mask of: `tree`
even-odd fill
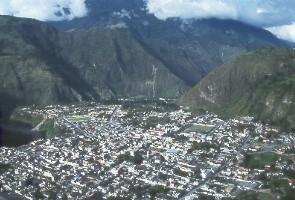
[[[40,187],[37,187],[37,189],[34,195],[35,199],[39,199],[37,200],[41,199],[44,199],[46,197],[42,194],[41,189]]]

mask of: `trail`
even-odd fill
[[[157,74],[158,68],[153,65],[152,76],[153,74],[152,90],[153,88],[153,98],[157,97],[156,96],[156,84]]]
[[[47,119],[45,116],[44,119],[31,130],[34,131],[39,131],[40,127],[44,124]]]

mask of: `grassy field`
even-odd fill
[[[185,132],[195,132],[204,133],[208,133],[214,129],[216,127],[214,126],[198,125],[194,125],[185,130]]]
[[[17,124],[23,124],[24,126],[34,128],[36,126],[44,119],[42,115],[33,115],[26,113],[14,113],[11,118],[12,121]]]
[[[87,115],[74,115],[69,117],[68,116],[68,120],[75,122],[78,122],[87,121],[91,120],[91,116]]]
[[[59,127],[55,126],[54,121],[54,119],[47,119],[44,123],[40,128],[39,131],[44,134],[45,134],[46,139],[47,138],[52,138],[56,136],[58,136],[62,134],[62,130]]]
[[[289,160],[293,160],[294,155],[285,155],[287,154],[281,155],[274,152],[257,152],[255,153],[250,153],[246,155],[245,159],[245,163],[246,167],[254,169],[262,169],[267,165],[273,165],[277,161],[280,159],[287,161]]]

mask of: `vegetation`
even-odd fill
[[[254,169],[255,168],[263,169],[266,165],[273,165],[280,157],[276,154],[272,152],[266,152],[264,153],[254,153],[248,154],[245,156],[245,160],[244,160],[246,167]]]
[[[186,131],[193,132],[208,133],[214,128],[216,128],[211,126],[198,125],[194,125],[185,130]]]
[[[17,112],[14,112],[11,118],[12,122],[16,124],[23,124],[23,126],[27,126],[28,127],[33,128],[39,124],[43,119],[43,116],[41,115],[33,115],[25,112],[21,112],[15,111]]]
[[[295,88],[295,51],[292,49],[266,49],[243,55],[236,59],[225,64],[216,70],[212,72],[205,78],[194,88],[190,92],[179,99],[179,103],[190,107],[196,110],[201,109],[208,110],[222,115],[226,117],[231,116],[249,115],[254,116],[259,120],[272,124],[286,130],[295,130],[295,113],[291,111],[295,110],[295,98],[294,94]]]
[[[125,161],[135,163],[133,164],[139,165],[141,164],[143,160],[143,156],[138,152],[136,152],[135,151],[134,156],[132,156],[128,153],[119,155],[118,159],[118,163],[119,162],[121,163]]]
[[[289,177],[287,178],[295,179],[295,170],[289,169],[285,169],[284,172],[285,176]]]
[[[99,18],[93,27],[77,31],[63,32],[45,23],[29,19],[24,19],[7,16],[0,16],[0,43],[1,47],[0,54],[0,97],[1,105],[9,105],[8,113],[14,107],[18,105],[36,104],[40,105],[58,103],[76,102],[80,100],[96,100],[129,97],[147,98],[162,97],[175,98],[199,81],[211,69],[220,65],[227,59],[237,56],[246,51],[253,50],[261,47],[288,46],[265,30],[231,21],[202,20],[197,22],[184,34],[182,29],[174,27],[181,27],[178,21],[171,21],[167,23],[160,20],[150,20],[137,6],[131,10],[138,12],[142,20],[150,23],[148,30],[139,24],[137,20],[128,24],[125,28],[114,28],[106,27],[105,24],[114,23],[113,16],[101,18],[100,14],[91,15]],[[153,64],[157,69],[155,91],[153,91]],[[236,37],[229,36],[224,27],[231,27],[236,34]],[[107,13],[107,9],[114,10],[114,5],[109,5],[100,13]],[[99,23],[100,19],[112,19],[106,23]],[[224,50],[223,58],[219,57],[220,49]],[[67,26],[75,26],[75,23],[71,23]],[[101,10],[100,6],[93,10]],[[79,23],[78,28],[84,25]],[[3,110],[8,106],[3,106]]]
[[[6,164],[0,163],[0,174],[2,174],[6,172],[13,167],[12,166],[11,164]]]
[[[143,128],[145,129],[154,128],[159,124],[168,124],[171,120],[169,116],[165,116],[163,117],[150,117],[145,121],[144,126]]]
[[[11,121],[12,124],[15,125],[17,124],[18,126],[27,128],[31,129],[35,127],[39,124],[44,120],[44,117],[41,115],[37,115],[31,114],[24,112],[15,111],[12,116]],[[51,138],[62,134],[64,131],[62,128],[55,126],[55,120],[53,119],[46,119],[44,123],[38,128],[40,129],[36,131],[40,132],[45,138]]]
[[[248,191],[246,192],[242,192],[233,200],[273,200],[277,199],[273,195],[269,193],[257,192]]]
[[[219,147],[215,144],[208,142],[201,142],[201,143],[194,141],[191,148],[188,151],[188,153],[191,153],[197,150],[201,150],[208,151],[212,148],[213,149],[218,149]]]
[[[91,116],[87,115],[74,115],[76,116],[71,116],[67,118],[70,120],[76,122],[87,121],[91,120]]]
[[[39,131],[44,134],[46,138],[50,138],[61,135],[63,133],[62,129],[58,128],[60,127],[55,126],[55,120],[53,119],[47,119],[44,123],[40,128]]]
[[[289,155],[282,155],[272,152],[256,152],[254,153],[248,153],[245,157],[244,164],[245,162],[246,167],[254,169],[255,168],[262,169],[267,165],[272,166],[274,165],[276,161],[280,160],[290,162],[292,163],[293,161],[287,156]]]
[[[288,200],[294,199],[295,193],[295,189],[290,186],[287,179],[273,178],[268,182],[270,191],[268,192],[261,192],[245,191],[240,193],[234,200],[273,200],[277,199]]]
[[[167,181],[168,177],[168,175],[161,172],[160,172],[158,176],[159,178],[160,179],[164,181]]]
[[[270,184],[271,191],[274,193],[278,193],[281,198],[281,199],[286,200],[290,200],[288,199],[294,198],[295,193],[295,189],[290,186],[289,184],[289,180],[287,179],[274,178],[272,179],[271,179],[269,184]]]
[[[165,194],[169,192],[169,189],[164,187],[165,186],[161,186],[158,185],[154,186],[153,186],[149,188],[149,192],[152,198],[154,198],[156,195],[161,194]]]
[[[185,177],[188,177],[190,175],[186,172],[181,170],[182,169],[177,168],[175,169],[174,170],[174,174]]]

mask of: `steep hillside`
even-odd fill
[[[1,15],[0,20],[0,98],[1,112],[5,114],[13,107],[17,104],[43,104],[61,102],[77,101],[81,99],[89,100],[94,99],[100,99],[97,94],[73,66],[59,54],[60,48],[56,42],[59,40],[59,34],[55,29],[50,27],[45,24],[33,20],[21,19]]]
[[[119,4],[114,8],[105,3],[105,11],[98,15],[90,14],[89,18],[79,19],[86,21],[100,19],[94,26],[83,29],[64,31],[58,30],[45,23],[34,20],[17,18],[0,15],[0,67],[1,73],[0,88],[2,112],[9,108],[9,105],[30,104],[46,104],[50,103],[105,99],[124,97],[145,97],[149,98],[158,97],[177,97],[197,82],[211,70],[219,64],[246,51],[262,47],[277,46],[285,46],[283,42],[277,39],[268,32],[232,21],[206,20],[187,23],[177,20],[162,21],[140,9],[140,5],[130,2],[128,9],[134,8],[132,13],[138,17],[125,17],[121,14],[113,15],[124,3]]]
[[[169,71],[166,66],[145,47],[135,39],[123,23],[116,26],[96,26],[91,29],[72,32],[59,31],[44,23],[29,19],[24,19],[5,16],[0,16],[0,95],[1,115],[8,115],[10,110],[16,105],[31,104],[47,104],[88,100],[94,100],[124,97],[176,97],[188,88],[187,83]]]
[[[102,98],[137,97],[146,97],[150,98],[157,97],[176,97],[188,88],[188,84],[174,73],[170,71],[164,63],[159,58],[155,56],[144,46],[133,37],[125,23],[106,26],[97,26],[87,30],[80,30],[67,34],[60,42],[62,47],[61,54],[65,58],[74,66],[78,69],[81,74]]]
[[[87,0],[89,10],[89,14],[85,17],[68,21],[51,23],[57,27],[64,30],[73,30],[90,29],[96,26],[115,27],[124,25],[130,36],[143,46],[148,53],[162,62],[168,70],[192,87],[210,71],[214,68],[231,59],[243,53],[260,48],[271,47],[286,47],[287,44],[273,36],[270,32],[232,20],[207,19],[203,20],[187,20],[185,21],[175,18],[165,20],[160,20],[146,10],[144,0],[107,0]]]
[[[216,112],[225,115],[254,115],[259,119],[266,122],[270,122],[283,128],[295,129],[295,69],[295,51],[290,49],[268,49],[246,54],[241,56],[233,61],[227,63],[212,72],[190,91],[179,99],[180,104],[196,109],[201,109]]]

